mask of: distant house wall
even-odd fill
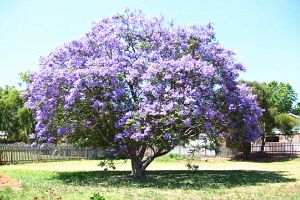
[[[281,134],[277,136],[279,136],[279,142],[292,143],[300,143],[300,134],[294,134],[293,136],[289,137],[284,137],[286,136]]]
[[[185,147],[181,146],[178,146],[173,149],[170,153],[171,154],[189,155],[191,155],[191,152],[194,152],[192,151],[196,149],[194,147],[190,145],[186,145]],[[199,149],[197,149],[194,153],[195,156],[214,156],[216,155],[214,150],[210,150],[203,148]]]
[[[7,138],[7,134],[5,132],[1,131],[0,132],[0,139],[6,139]]]
[[[279,129],[275,128],[273,130],[273,134],[275,135],[269,136],[266,137],[273,137],[273,140],[276,137],[278,137],[276,141],[272,141],[272,139],[268,141],[268,138],[266,142],[274,142],[285,143],[289,143],[300,144],[300,116],[295,115],[291,113],[288,114],[288,115],[294,118],[298,121],[298,123],[293,129],[293,135],[289,137],[287,137],[283,134],[282,133]],[[261,144],[261,138],[258,139],[258,140],[253,143],[255,144]]]
[[[289,143],[300,144],[300,133],[295,134],[289,137],[286,137],[284,134],[278,133],[272,136],[269,137],[278,137],[279,140],[277,141],[275,142],[283,143]],[[258,140],[253,143],[255,144],[260,144],[262,143],[260,137]],[[267,142],[274,142],[276,141],[268,141],[267,139]]]

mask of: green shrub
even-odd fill
[[[185,159],[185,156],[180,154],[175,154],[171,153],[170,155],[169,153],[169,157],[172,159],[177,160],[181,160]]]
[[[90,198],[90,200],[105,200],[105,197],[98,193],[94,193]]]

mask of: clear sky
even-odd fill
[[[142,10],[147,16],[157,16],[161,14],[168,19],[173,20],[175,24],[184,25],[213,23],[215,28],[217,40],[224,46],[235,50],[237,54],[236,59],[246,66],[247,72],[241,74],[241,78],[248,80],[267,81],[277,80],[291,84],[298,94],[300,100],[300,0],[294,0],[200,0],[191,1],[177,0],[140,0],[132,1],[110,0],[106,1],[94,0],[18,0],[0,0],[0,86],[16,84],[19,80],[18,73],[38,69],[38,63],[40,55],[46,55],[54,48],[66,42],[80,37],[89,30],[92,22],[119,12],[123,12],[126,8]]]

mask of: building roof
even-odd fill
[[[300,120],[300,116],[290,113],[288,113],[288,115],[293,117],[299,120]]]

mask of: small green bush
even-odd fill
[[[90,198],[90,200],[105,200],[105,197],[98,193],[94,193]]]
[[[169,153],[169,157],[172,159],[179,160],[185,159],[185,156],[180,154],[175,154],[171,153],[170,155]]]

